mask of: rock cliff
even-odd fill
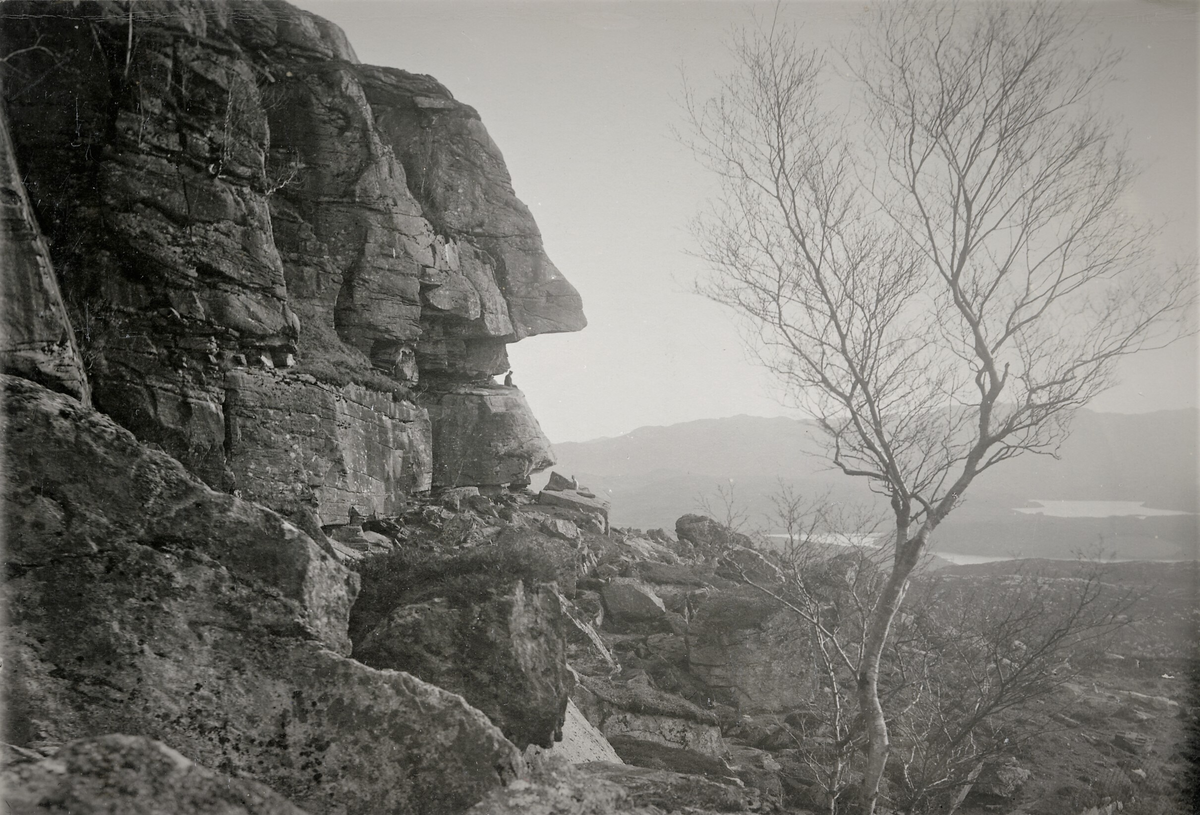
[[[548,462],[548,446],[519,392],[506,392],[505,417],[487,432],[521,436],[497,446],[498,461],[438,464],[438,440],[478,431],[480,414],[495,415],[493,394],[461,386],[485,382],[507,368],[506,344],[534,334],[578,330],[585,325],[579,296],[546,256],[529,210],[515,196],[502,158],[476,113],[430,77],[361,65],[337,27],[279,1],[168,3],[6,3],[0,11],[0,39],[9,58],[3,88],[14,150],[5,138],[6,254],[6,265],[28,270],[19,280],[42,293],[52,263],[73,332],[45,317],[63,310],[41,307],[13,316],[3,350],[6,369],[84,397],[89,384],[96,407],[146,442],[157,444],[210,485],[290,512],[308,508],[325,524],[348,521],[349,512],[387,514],[437,479],[445,486],[518,480]],[[35,238],[18,175],[46,240]],[[426,411],[453,390],[456,409]]]

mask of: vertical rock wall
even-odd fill
[[[360,65],[337,27],[282,2],[178,2],[6,3],[0,8],[0,39],[11,58],[4,93],[19,170],[45,237],[97,406],[144,441],[156,443],[211,485],[283,507],[304,502],[326,523],[344,520],[350,508],[387,513],[413,491],[428,489],[435,466],[447,486],[519,478],[548,461],[548,445],[521,398],[498,414],[486,389],[466,388],[506,369],[505,344],[536,333],[579,330],[585,323],[578,295],[546,257],[529,210],[515,198],[503,160],[476,114],[431,78]],[[32,339],[20,338],[65,390],[86,388],[70,352],[70,333],[14,318]],[[496,462],[436,461],[435,441],[482,430],[494,439],[519,429],[522,438],[496,445]],[[475,408],[426,412],[414,399],[419,386],[432,406],[450,391]],[[443,442],[441,455],[479,455]],[[6,216],[6,228],[29,231]]]
[[[321,384],[308,375],[290,376],[254,371],[233,371],[226,378],[225,418],[230,450],[229,463],[236,482],[247,485],[242,493],[273,506],[286,507],[296,504],[319,507],[324,517],[347,517],[352,506],[364,516],[374,513],[384,516],[399,514],[404,496],[430,489],[430,422],[426,412],[395,396],[352,384],[341,388]]]

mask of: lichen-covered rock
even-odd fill
[[[481,597],[469,603],[438,598],[400,606],[355,644],[354,657],[372,667],[405,671],[460,695],[485,713],[521,749],[532,743],[549,748],[561,734],[572,680],[566,661],[566,620],[555,592],[549,588],[527,588],[518,580],[507,593]]]
[[[86,583],[86,575],[110,558],[122,561],[143,546],[156,553],[150,560],[220,564],[221,579],[236,593],[258,587],[269,591],[271,601],[258,604],[256,621],[320,643],[341,653],[349,653],[348,618],[359,579],[322,551],[308,536],[274,512],[207,488],[167,455],[146,448],[104,416],[25,380],[6,376],[2,378],[6,416],[5,489],[7,559],[19,575],[33,574],[44,568],[65,570]],[[36,604],[22,603],[16,618],[32,615],[43,621],[54,621]],[[68,583],[44,600],[66,599],[79,588]],[[129,567],[141,570],[143,564],[136,556]],[[179,579],[194,573],[182,570]]]
[[[462,387],[446,393],[429,395],[422,403],[429,413],[433,429],[433,484],[437,487],[472,485],[499,487],[528,477],[531,473],[552,465],[554,460],[550,444],[542,432],[522,393],[514,388],[472,388]]]
[[[52,757],[8,767],[0,774],[6,811],[18,815],[36,815],[67,811],[77,815],[244,815],[306,815],[303,811],[267,786],[249,779],[232,778],[196,764],[160,742],[143,737],[113,734],[70,742]]]
[[[553,772],[540,774],[534,781],[519,780],[500,790],[495,791],[469,811],[468,815],[658,815],[662,811],[646,809],[630,802],[628,794],[618,785],[604,780],[596,775],[568,768],[557,768]]]
[[[9,576],[2,599],[9,613],[4,638],[8,738],[19,746],[46,747],[83,737],[119,732],[159,739],[205,767],[261,781],[313,813],[461,812],[521,770],[521,755],[485,717],[457,696],[403,673],[377,670],[333,652],[347,650],[347,620],[357,581],[299,530],[270,510],[209,490],[169,456],[143,448],[129,432],[71,399],[24,380],[3,377],[7,424],[4,493]]]
[[[0,311],[0,371],[33,380],[87,402],[90,398],[90,390],[49,255],[24,188],[9,134],[6,115],[0,107]]]
[[[166,13],[157,5],[134,9],[135,46],[126,63],[129,11],[115,3],[76,5],[7,3],[0,11],[1,36],[15,50],[38,42],[40,49],[25,49],[14,69],[41,78],[37,93],[21,93],[19,83],[5,83],[7,106],[21,172],[47,239],[79,343],[91,361],[90,374],[95,403],[145,440],[159,443],[217,486],[222,474],[220,357],[273,355],[295,350],[282,265],[272,240],[264,172],[268,136],[256,74],[239,50],[215,48],[208,38],[228,37],[230,8],[183,0]]]

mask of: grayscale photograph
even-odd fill
[[[0,802],[9,815],[1192,815],[1200,802],[1200,2],[1156,0],[0,0],[0,556]]]

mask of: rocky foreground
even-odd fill
[[[554,478],[540,495],[517,489],[490,498],[470,487],[412,503],[402,515],[303,531],[267,508],[210,489],[173,460],[72,398],[19,378],[4,377],[8,414],[8,563],[5,662],[8,720],[6,799],[15,812],[71,812],[556,813],[821,811],[825,803],[810,760],[821,735],[811,726],[819,696],[806,629],[792,613],[738,579],[759,557],[736,535],[700,515],[681,518],[674,532],[607,530],[604,503],[568,479]],[[1090,683],[1068,685],[1045,703],[1060,727],[1024,760],[1005,758],[977,780],[963,810],[1059,813],[1165,793],[1178,763],[1188,705],[1180,684],[1156,676],[1182,663],[1180,655],[1129,657],[1114,653]],[[1063,755],[1079,766],[1073,775],[1061,772]]]

